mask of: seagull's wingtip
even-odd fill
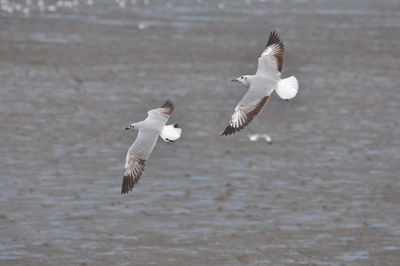
[[[268,47],[274,44],[278,44],[283,51],[284,47],[284,43],[281,40],[279,35],[276,30],[272,30],[268,39],[268,41],[266,47]]]
[[[240,128],[235,128],[229,125],[228,125],[224,131],[221,135],[222,136],[229,136],[240,130]]]
[[[171,108],[172,107],[173,109],[173,102],[172,101],[168,99],[161,107],[162,108]]]
[[[124,175],[123,180],[121,191],[121,194],[125,194],[129,193],[130,190],[131,192],[134,186],[134,182],[135,183],[132,175]]]
[[[164,108],[164,111],[163,112],[168,115],[172,114],[172,113],[174,110],[174,105],[171,100],[167,100],[160,108]]]

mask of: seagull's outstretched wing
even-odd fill
[[[239,131],[248,125],[253,119],[256,116],[261,112],[267,103],[270,96],[266,94],[265,89],[254,87],[251,86],[247,92],[236,107],[234,112],[228,125],[222,135],[228,136],[235,133],[235,132]]]
[[[173,103],[169,100],[168,100],[158,109],[162,109],[159,111],[165,114],[170,115],[171,115],[174,109],[174,107]]]
[[[172,113],[174,109],[174,107],[173,103],[169,100],[168,100],[159,108],[153,109],[149,111],[148,112],[148,116],[145,120],[146,122],[155,123],[165,123],[168,121],[169,117]]]
[[[272,31],[269,37],[268,44],[267,42],[266,48],[261,55],[258,60],[258,67],[256,75],[265,75],[274,74],[282,71],[283,64],[284,48],[284,43],[280,40],[279,36],[276,31]]]
[[[150,155],[157,141],[159,134],[159,132],[151,130],[140,130],[136,139],[128,151],[126,158],[124,174],[121,192],[122,194],[127,193],[132,190],[134,186],[138,181],[144,169],[146,162]]]

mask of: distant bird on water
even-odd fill
[[[271,144],[272,142],[272,141],[271,137],[267,134],[251,134],[247,135],[250,141],[258,141],[260,139],[264,139],[267,143]]]
[[[168,100],[159,108],[150,110],[146,119],[140,122],[134,123],[124,129],[135,129],[139,131],[136,139],[129,149],[126,158],[124,174],[121,192],[123,194],[127,193],[132,190],[142,174],[146,163],[156,143],[159,135],[165,142],[173,142],[180,138],[182,129],[176,124],[170,125],[166,125],[167,122],[174,109],[174,104]]]
[[[280,98],[287,100],[294,98],[296,96],[298,89],[298,81],[294,76],[284,79],[280,78],[281,72],[283,65],[284,45],[275,31],[271,31],[266,48],[258,59],[258,67],[255,75],[245,75],[233,80],[235,82],[241,82],[245,87],[249,88],[246,93],[235,108],[234,112],[228,125],[222,135],[228,136],[231,135],[247,126],[263,109],[267,103],[273,91],[277,93]]]

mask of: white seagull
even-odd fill
[[[294,98],[296,96],[298,89],[298,81],[294,76],[284,79],[280,78],[283,63],[284,45],[275,31],[272,31],[269,38],[266,48],[258,59],[258,67],[255,75],[245,75],[231,81],[240,82],[249,89],[236,107],[229,123],[222,135],[228,136],[246,127],[252,120],[256,116],[261,112],[267,103],[273,91],[277,93],[280,98],[287,100]]]
[[[272,143],[272,139],[271,138],[268,134],[250,134],[248,135],[247,135],[250,141],[256,141],[263,138],[266,142],[270,144]]]
[[[173,142],[180,138],[182,129],[176,124],[170,125],[166,125],[167,122],[174,109],[173,103],[168,100],[159,108],[150,110],[146,119],[140,122],[134,123],[124,129],[135,129],[139,131],[136,139],[127,152],[121,194],[125,194],[132,190],[134,186],[138,181],[144,169],[146,161],[147,161],[156,143],[159,135],[165,142]]]

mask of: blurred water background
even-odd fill
[[[400,129],[399,125],[400,77],[400,1],[258,0],[212,0],[54,1],[17,1],[1,0],[0,23],[0,152],[0,265],[303,265],[398,265],[400,258]],[[257,59],[272,29],[278,30],[286,46],[283,76],[296,75],[300,82],[300,92],[294,100],[287,102],[273,96],[264,112],[247,128],[230,138],[220,136],[236,104],[246,90],[228,81],[238,76],[255,72]],[[131,122],[145,119],[147,110],[161,105],[167,98],[175,102],[175,111],[169,122],[178,122],[184,129],[182,138],[173,145],[159,141],[133,194],[120,195],[125,154],[136,134],[122,130]],[[268,133],[272,138],[272,145],[262,141],[250,142],[246,136],[252,133]]]

